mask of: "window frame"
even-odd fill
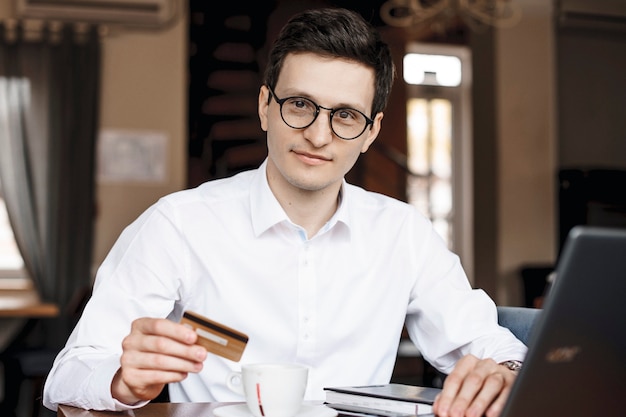
[[[472,112],[471,101],[471,53],[469,48],[464,46],[411,42],[406,45],[405,54],[417,53],[423,54],[456,56],[461,62],[462,74],[460,86],[453,87],[432,85],[420,85],[405,83],[407,104],[409,99],[414,98],[430,99],[441,98],[451,101],[452,106],[451,170],[452,200],[452,238],[450,249],[459,256],[470,282],[474,283],[473,218],[473,145],[471,116]]]

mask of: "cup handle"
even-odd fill
[[[241,372],[235,371],[229,373],[226,379],[226,384],[229,389],[234,392],[241,395],[245,395],[243,387],[242,375]]]

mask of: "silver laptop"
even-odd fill
[[[542,311],[534,326],[529,339],[529,350],[501,417],[531,417],[626,416],[626,229],[613,229],[583,226],[577,226],[570,231],[557,265],[555,280],[549,292]]]

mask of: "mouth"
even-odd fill
[[[311,165],[319,165],[332,160],[330,157],[304,152],[293,150],[293,151],[297,158],[306,164]]]

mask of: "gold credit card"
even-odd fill
[[[240,360],[248,341],[248,335],[211,320],[196,313],[186,310],[180,323],[194,329],[199,336],[196,343],[204,347],[208,351],[236,362]]]

